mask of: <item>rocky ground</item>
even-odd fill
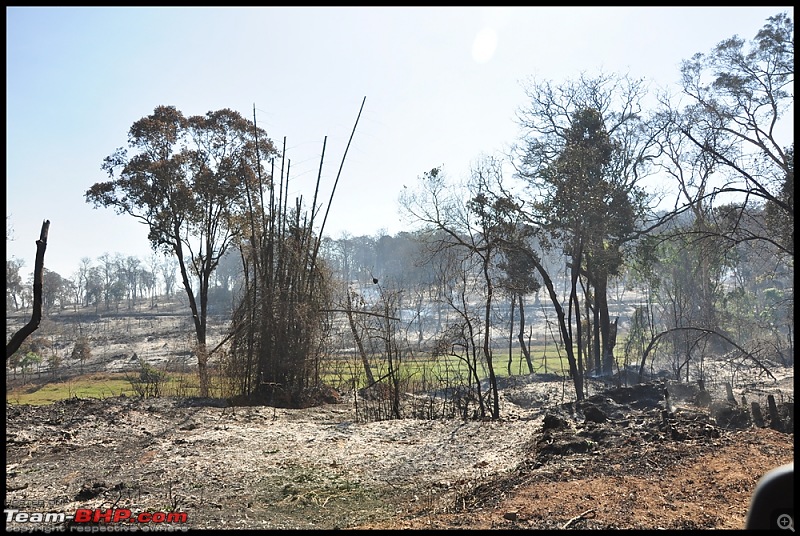
[[[724,384],[710,384],[704,394],[695,386],[661,381],[640,384],[590,385],[591,397],[576,405],[570,385],[553,377],[527,376],[505,381],[501,391],[501,419],[497,421],[403,419],[360,423],[352,401],[301,409],[231,407],[219,400],[148,398],[71,399],[45,406],[6,405],[6,506],[24,512],[61,512],[74,515],[79,508],[128,509],[132,512],[186,512],[186,524],[160,524],[177,528],[319,529],[456,528],[483,529],[743,529],[750,497],[759,478],[772,468],[794,460],[793,428],[787,403],[793,403],[793,369],[779,369],[773,378],[740,379],[729,402]],[[766,394],[774,395],[781,419],[769,420]],[[753,401],[764,407],[764,422],[755,422],[748,408]],[[7,529],[41,527],[46,524],[7,522]]]

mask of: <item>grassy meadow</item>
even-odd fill
[[[74,376],[67,380],[46,382],[37,381],[7,390],[6,401],[10,404],[48,404],[73,397],[101,399],[118,396],[197,396],[199,382],[195,372],[176,372],[150,368],[148,378],[153,378],[152,373],[157,374],[157,381],[144,381],[142,369],[116,373],[96,373]],[[468,379],[469,368],[464,360],[454,356],[434,356],[422,354],[412,357],[405,357],[392,365],[397,371],[404,391],[420,391],[464,384]],[[362,388],[367,386],[366,376],[360,356],[334,357],[323,361],[322,381],[338,389]],[[567,356],[559,355],[552,345],[547,349],[543,346],[530,348],[534,372],[566,376],[568,369]],[[495,350],[493,360],[495,375],[500,378],[512,375],[528,375],[528,366],[518,348],[512,356],[509,366],[508,348]],[[370,362],[373,378],[378,381],[389,373],[389,362],[382,356],[373,356]],[[213,380],[212,395],[224,398],[228,396],[219,386],[223,384],[222,378],[215,374]],[[478,373],[481,378],[488,378],[487,367],[478,356]]]

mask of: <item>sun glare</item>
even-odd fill
[[[472,48],[472,55],[474,60],[479,63],[486,63],[492,58],[497,47],[497,34],[493,28],[487,27],[478,32],[474,40]]]

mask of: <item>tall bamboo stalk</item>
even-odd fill
[[[313,231],[320,208],[317,204],[328,137],[324,141],[310,215],[303,212],[303,196],[297,197],[291,211],[288,203],[291,162],[286,153],[286,140],[284,136],[279,176],[276,182],[274,158],[269,182],[261,176],[260,160],[257,164],[258,200],[248,183],[246,192],[249,215],[245,225],[250,225],[249,247],[241,249],[246,283],[245,294],[234,321],[232,346],[247,355],[233,357],[232,363],[244,363],[246,380],[239,384],[246,395],[255,395],[260,401],[275,405],[294,402],[301,391],[319,381],[318,347],[324,323],[320,316],[329,312],[327,282],[320,274],[317,258],[321,237],[347,153],[346,148],[318,235]],[[264,187],[269,187],[269,201],[266,207]],[[355,125],[348,146],[352,142]],[[257,156],[259,142],[256,135]]]

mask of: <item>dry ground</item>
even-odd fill
[[[377,422],[355,422],[352,402],[296,410],[261,407],[228,407],[216,400],[111,398],[103,400],[72,399],[47,406],[6,406],[7,507],[73,514],[77,508],[128,508],[134,511],[186,512],[190,528],[328,528],[611,529],[742,529],[750,497],[759,478],[769,470],[794,459],[793,431],[754,426],[742,406],[726,405],[723,385],[710,385],[711,405],[692,386],[658,383],[606,388],[593,384],[593,395],[583,404],[570,403],[571,387],[556,379],[533,376],[507,381],[502,390],[502,420],[494,422],[407,419]],[[734,395],[766,405],[765,392],[774,393],[779,403],[793,401],[793,371],[785,368],[776,380],[740,381]],[[671,399],[663,398],[666,385]]]

